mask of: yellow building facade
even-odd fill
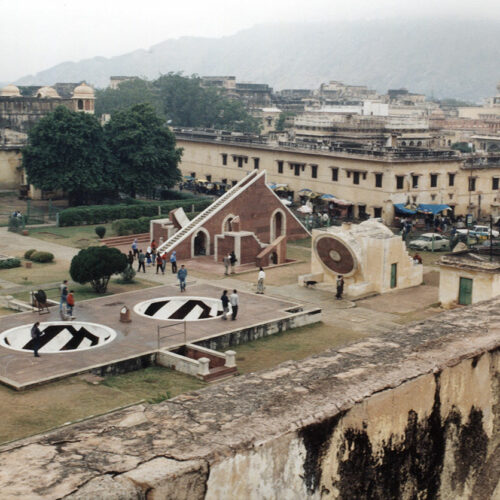
[[[382,151],[352,150],[345,148],[311,150],[256,143],[238,143],[236,138],[206,138],[195,134],[176,131],[177,143],[184,151],[180,167],[184,175],[191,175],[197,178],[230,183],[241,180],[251,169],[266,169],[270,183],[286,184],[296,195],[301,189],[308,188],[315,192],[328,194],[353,203],[352,215],[356,217],[365,214],[375,217],[381,217],[388,224],[394,219],[394,204],[415,204],[424,203],[449,205],[457,216],[472,213],[477,217],[499,213],[500,193],[496,179],[500,178],[500,163],[466,164],[462,158],[450,151],[437,151],[427,150],[397,154]]]

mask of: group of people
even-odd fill
[[[228,297],[228,291],[224,290],[222,295],[220,299],[222,303],[223,309],[222,320],[227,320],[227,316],[229,311],[229,304],[231,304],[232,314],[230,319],[235,321],[238,313],[239,303],[239,297],[235,288],[232,294]]]
[[[233,250],[231,252],[223,256],[223,262],[225,269],[225,273],[226,277],[229,273],[229,266],[231,269],[231,274],[235,274],[235,266],[238,259],[237,258]]]
[[[138,263],[137,272],[143,271],[146,274],[146,267],[152,266],[156,268],[156,274],[162,273],[164,276],[167,263],[168,260],[171,265],[172,274],[178,273],[176,251],[173,251],[169,257],[167,253],[158,251],[158,247],[155,240],[152,240],[151,244],[147,248],[146,252],[139,248],[137,237],[131,245],[131,249],[128,255],[128,264],[132,267],[136,259]]]
[[[62,320],[74,319],[73,315],[73,311],[75,304],[74,291],[68,289],[68,280],[64,280],[60,286],[60,309],[59,307],[61,318]]]

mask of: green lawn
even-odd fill
[[[111,227],[112,223],[82,226],[58,227],[48,227],[29,229],[30,236],[43,240],[48,241],[75,248],[86,248],[90,246],[99,244],[99,239],[95,232],[96,226],[102,226],[106,227],[106,232],[105,237],[116,236]]]
[[[338,347],[367,336],[369,332],[363,334],[339,329],[321,322],[315,324],[295,329],[279,334],[274,335],[232,348],[236,353],[236,360],[238,371],[242,374],[271,368],[280,363],[291,360],[300,360],[312,355],[320,353],[331,347]]]
[[[120,293],[143,289],[159,285],[156,283],[140,279],[136,279],[131,283],[123,284],[119,278],[115,278],[110,280],[106,294],[99,294],[94,291],[90,285],[82,285],[71,282],[69,284],[69,288],[75,292],[75,301],[77,302]],[[49,299],[59,301],[60,295],[59,285],[51,289],[45,290]],[[30,293],[28,290],[12,295],[16,298],[25,301],[30,301]]]
[[[153,403],[162,401],[167,397],[174,397],[184,392],[204,387],[205,383],[192,377],[161,367],[150,367],[145,369],[107,378],[103,381],[92,381],[92,376],[78,376],[37,387],[21,393],[0,385],[0,405],[9,411],[3,412],[0,430],[0,442],[5,442],[45,431],[76,420],[101,414],[126,405],[137,403],[143,400]]]

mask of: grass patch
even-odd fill
[[[80,226],[58,227],[46,227],[30,229],[29,232],[31,237],[75,248],[87,248],[87,247],[100,244],[99,239],[95,231],[96,226],[102,226],[106,227],[106,232],[105,237],[111,237],[116,235],[112,228],[112,222],[105,224],[100,224]]]
[[[122,406],[135,403],[145,399],[157,403],[187,391],[204,387],[205,383],[189,376],[160,367],[152,367],[142,370],[107,378],[101,383],[95,385],[87,382],[81,377],[74,377],[38,387],[22,392],[18,392],[0,385],[0,406],[10,409],[3,414],[0,430],[0,443],[42,432],[69,422],[107,412]]]
[[[150,402],[155,404],[183,393],[201,388],[207,385],[206,383],[193,377],[159,366],[152,366],[144,369],[106,378],[101,385],[129,394],[137,398],[141,398],[146,399]]]
[[[280,363],[291,360],[300,360],[312,355],[320,353],[331,347],[338,347],[367,336],[369,333],[362,333],[343,330],[321,323],[306,326],[282,333],[274,335],[232,348],[236,353],[236,361],[239,372],[243,374],[271,368]]]
[[[100,294],[95,292],[90,285],[82,285],[71,282],[69,284],[69,288],[75,292],[75,301],[77,302],[106,296],[143,289],[159,285],[158,284],[144,280],[135,279],[132,283],[123,284],[120,278],[110,280],[106,294]],[[48,298],[59,302],[60,296],[59,286],[52,289],[45,290]],[[30,291],[27,290],[13,295],[14,298],[25,301],[30,301]],[[67,278],[67,272],[65,277]]]
[[[0,278],[20,285],[33,285],[40,284],[62,280],[68,277],[69,265],[65,262],[37,263],[33,261],[31,269],[25,267],[26,260],[22,258],[22,263],[21,267],[17,268],[0,270]]]

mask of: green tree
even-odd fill
[[[182,155],[182,148],[176,148],[175,137],[163,120],[155,112],[154,108],[149,104],[140,104],[126,110],[116,112],[104,128],[107,144],[112,156],[114,178],[120,190],[133,197],[139,192],[146,193],[157,187],[162,188],[170,188],[182,178],[178,165]]]
[[[296,115],[294,112],[284,111],[286,112],[281,112],[279,117],[276,123],[276,131],[284,131],[289,125],[286,120],[293,117]]]
[[[169,73],[162,76],[153,82],[163,107],[163,112],[167,119],[175,126],[216,128],[243,132],[260,133],[260,124],[259,120],[251,116],[240,101],[225,97],[220,90],[213,88],[205,88],[201,86],[201,79],[195,75],[188,77],[184,76],[179,73]]]
[[[123,82],[115,89],[109,88],[96,90],[95,112],[97,116],[101,116],[102,114],[106,113],[111,115],[117,111],[126,109],[134,105],[144,103],[149,103],[154,107],[158,114],[162,115],[162,104],[158,97],[158,91],[151,82],[139,78],[135,78]]]
[[[110,279],[111,275],[123,272],[126,268],[128,264],[126,255],[115,248],[111,248],[104,246],[96,246],[83,249],[72,259],[70,267],[70,273],[72,280],[81,284],[90,283],[94,290],[98,293],[105,293]]]
[[[42,190],[62,190],[68,193],[70,204],[85,204],[99,192],[105,189],[113,188],[112,178],[109,174],[109,160],[101,126],[95,117],[87,113],[71,111],[60,105],[52,112],[38,122],[28,133],[28,143],[22,152],[22,165],[26,172],[29,183]]]

